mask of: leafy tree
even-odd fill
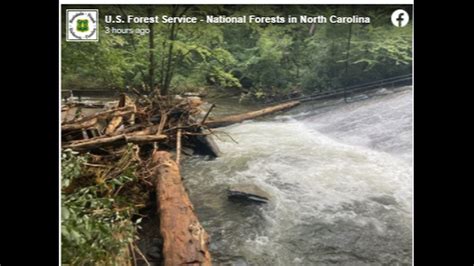
[[[195,16],[203,19],[207,15],[239,16],[243,15],[272,16],[326,15],[350,16],[354,14],[371,17],[370,24],[217,24],[198,23],[194,24],[115,24],[107,25],[101,20],[100,42],[94,43],[75,43],[62,41],[62,89],[112,89],[125,90],[132,87],[147,94],[158,88],[163,96],[171,91],[176,92],[198,88],[217,89],[224,93],[242,93],[258,98],[270,98],[297,92],[311,93],[315,91],[328,90],[411,72],[412,52],[412,29],[410,25],[403,28],[394,27],[390,21],[390,14],[399,6],[189,6],[100,6],[101,14],[147,16]],[[119,29],[150,30],[145,34],[105,34],[106,27]]]

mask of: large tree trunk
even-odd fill
[[[194,208],[186,192],[182,182],[178,165],[171,158],[170,153],[163,151],[157,151],[152,156],[153,162],[156,166],[155,174],[157,181],[157,197],[160,215],[160,231],[164,241],[163,246],[164,265],[168,266],[175,265],[211,265],[211,256],[208,248],[209,236],[199,222],[194,210]]]
[[[280,111],[289,109],[296,106],[300,104],[298,100],[289,102],[266,108],[242,114],[228,116],[209,121],[209,120],[204,123],[207,127],[212,128],[227,126],[235,123],[239,123],[248,120],[253,119]]]

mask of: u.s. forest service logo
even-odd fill
[[[99,34],[98,33],[99,28],[98,27],[98,9],[86,9],[82,10],[74,9],[69,9],[66,11],[67,25],[66,41],[98,41]]]

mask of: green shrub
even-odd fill
[[[130,174],[134,171],[124,171],[119,176],[106,179],[104,182],[86,182],[85,187],[77,184],[84,184],[81,179],[95,178],[87,172],[83,164],[87,161],[87,156],[80,156],[70,150],[64,150],[62,156],[62,193],[61,198],[62,202],[61,217],[62,263],[74,265],[89,265],[93,264],[118,265],[117,261],[127,259],[127,250],[129,243],[133,243],[136,230],[140,221],[132,222],[131,217],[135,212],[134,207],[119,195],[116,195],[119,188],[136,181],[136,177]]]

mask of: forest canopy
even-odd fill
[[[99,28],[99,42],[67,42],[63,29],[62,47],[62,90],[92,89],[97,90],[115,90],[126,91],[132,88],[147,94],[157,87],[162,94],[201,90],[247,95],[257,98],[273,97],[293,93],[308,93],[332,89],[410,73],[412,68],[412,31],[411,22],[405,27],[394,27],[390,20],[391,12],[402,7],[411,14],[411,7],[389,6],[234,6],[228,5],[188,6],[119,6],[93,6],[100,11]],[[283,17],[304,15],[310,17],[323,16],[354,17],[370,17],[370,23],[349,24],[315,23],[253,23],[231,24],[197,23],[193,24],[175,23],[131,23],[109,24],[104,19],[104,14],[114,16],[153,17],[157,16],[184,17],[197,17],[205,20],[208,15],[240,16],[245,15]],[[124,34],[126,29],[141,30],[141,34]],[[63,6],[63,9],[84,8],[88,6]]]

